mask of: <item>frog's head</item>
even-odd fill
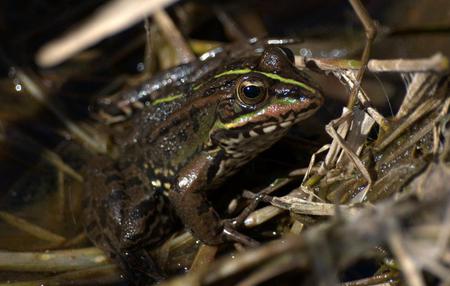
[[[216,122],[210,136],[211,140],[223,148],[226,152],[234,157],[243,156],[266,149],[288,131],[289,127],[313,114],[323,104],[323,98],[318,89],[294,65],[294,57],[291,51],[285,48],[271,46],[265,49],[261,56],[229,65],[225,70],[215,75],[214,80],[220,81],[221,93],[216,112]]]

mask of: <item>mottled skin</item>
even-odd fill
[[[156,280],[162,278],[157,266],[146,251],[146,247],[153,247],[165,239],[173,230],[179,220],[199,239],[207,244],[216,245],[231,239],[227,227],[206,198],[206,191],[216,186],[263,150],[267,149],[287,132],[290,126],[314,113],[322,104],[322,97],[305,76],[293,66],[291,53],[278,47],[267,47],[262,54],[237,59],[229,59],[227,64],[217,65],[193,82],[181,84],[163,96],[148,95],[151,100],[147,105],[134,119],[135,129],[126,144],[121,148],[119,158],[114,161],[105,157],[95,158],[88,169],[87,182],[86,231],[91,240],[99,247],[107,251],[118,261],[128,277],[137,283],[147,276]]]

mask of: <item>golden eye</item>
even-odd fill
[[[257,104],[263,101],[266,97],[267,92],[265,84],[262,80],[256,79],[244,79],[239,83],[237,91],[238,99],[243,103],[247,105],[252,105]]]

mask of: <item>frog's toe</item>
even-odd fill
[[[256,247],[260,245],[260,243],[252,238],[241,233],[237,231],[233,228],[228,225],[225,225],[223,230],[223,234],[222,234],[226,240],[236,242],[249,247]]]

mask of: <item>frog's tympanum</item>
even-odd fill
[[[292,125],[310,116],[322,105],[323,97],[305,75],[294,67],[292,53],[284,48],[269,46],[262,53],[237,59],[229,59],[193,82],[185,82],[169,93],[155,96],[134,119],[132,136],[120,150],[116,160],[104,157],[93,159],[86,174],[87,198],[85,217],[87,234],[96,245],[110,254],[120,265],[130,280],[162,279],[161,272],[146,250],[157,245],[173,232],[173,228],[179,220],[200,240],[209,245],[216,245],[233,239],[231,227],[223,222],[207,199],[205,192],[215,187],[262,151],[268,148],[285,134]]]

